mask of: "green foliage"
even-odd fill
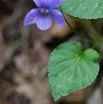
[[[82,54],[82,45],[80,43],[76,42],[65,42],[57,47],[52,53],[50,57],[49,64],[49,72],[48,77],[49,75],[49,81],[51,88],[52,94],[54,98],[55,101],[57,101],[60,97],[65,96],[71,93],[76,91],[77,90],[84,88],[89,85],[93,82],[97,75],[99,70],[99,66],[97,62],[97,57],[98,59],[99,55],[96,51],[92,49],[89,49],[85,50]]]
[[[103,17],[103,0],[63,0],[61,7],[62,11],[65,13],[72,15],[76,17],[88,19],[95,19]]]

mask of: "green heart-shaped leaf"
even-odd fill
[[[76,17],[88,19],[95,19],[103,17],[103,0],[63,0],[61,7],[63,12],[74,16]]]
[[[80,43],[76,42],[66,42],[62,44],[55,49],[54,50],[51,55],[50,57],[49,64],[49,72],[48,77],[49,75],[49,81],[51,88],[52,94],[54,98],[55,101],[57,101],[60,97],[65,96],[71,93],[76,91],[77,90],[84,88],[89,85],[93,82],[97,75],[99,70],[99,66],[97,62],[97,57],[98,59],[99,55],[96,51],[92,49],[88,49],[82,53],[82,45]]]

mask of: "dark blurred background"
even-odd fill
[[[79,37],[73,33],[66,23],[64,27],[60,27],[53,23],[53,25],[50,29],[46,31],[42,31],[37,28],[35,24],[27,26],[24,26],[23,23],[25,16],[32,8],[36,8],[36,6],[32,0],[0,0],[0,104],[103,104],[103,81],[101,78],[101,73],[94,83],[90,86],[81,90],[75,92],[66,97],[62,97],[59,101],[55,102],[54,101],[51,94],[50,87],[48,80],[48,63],[50,55],[54,48],[55,48],[60,44],[66,41],[77,41],[82,43],[83,44],[83,48],[86,49],[90,47],[90,44]],[[82,34],[84,34],[83,29],[83,27],[78,23],[65,14],[66,18],[73,28],[80,32]]]

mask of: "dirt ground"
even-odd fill
[[[77,91],[73,93],[66,97],[62,97],[59,101],[55,102],[54,101],[51,94],[50,87],[48,79],[48,63],[50,55],[54,48],[55,48],[60,44],[66,41],[78,41],[82,43],[83,44],[83,48],[86,49],[91,45],[73,33],[66,23],[64,27],[60,27],[53,23],[53,25],[50,29],[46,31],[42,31],[37,28],[35,23],[34,25],[24,26],[23,21],[25,16],[32,8],[36,8],[36,7],[32,0],[0,0],[0,104],[103,104],[103,84],[102,75],[103,71],[101,70],[97,78],[93,83],[92,85],[79,91]],[[75,21],[65,14],[66,18],[73,28],[83,34],[81,25]]]

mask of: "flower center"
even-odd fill
[[[42,14],[46,14],[50,12],[47,10],[48,9],[43,8],[42,7],[41,12]]]

